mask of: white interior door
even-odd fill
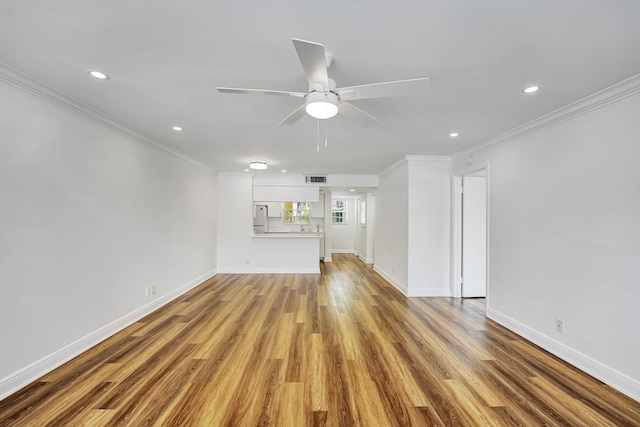
[[[486,297],[487,240],[487,219],[486,215],[487,205],[486,176],[464,176],[462,179],[463,183],[462,206],[462,254],[461,258],[462,282],[462,297]]]

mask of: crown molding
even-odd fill
[[[423,155],[407,155],[403,157],[407,161],[416,161],[435,162],[439,162],[443,161],[448,162],[452,159],[448,156]]]
[[[424,155],[405,155],[400,158],[387,167],[377,175],[382,176],[392,171],[396,168],[405,163],[416,162],[450,162],[452,157],[446,156]]]
[[[133,128],[82,102],[54,88],[26,73],[0,61],[0,81],[75,114],[85,119],[102,126],[131,140],[151,147],[169,154],[179,159],[213,174],[217,172],[181,152],[154,141]]]
[[[560,123],[588,113],[640,93],[640,72],[628,78],[608,87],[526,123],[475,145],[469,148],[453,154],[449,157],[453,160],[513,142],[528,135],[556,125]]]

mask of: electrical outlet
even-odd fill
[[[564,332],[564,321],[561,319],[557,318],[555,322],[555,328],[557,332],[562,333]]]

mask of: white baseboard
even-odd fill
[[[374,264],[373,270],[386,280],[388,282],[400,291],[403,295],[407,296],[407,286],[404,284],[398,281],[390,275],[385,272],[385,271],[380,269],[376,266]]]
[[[409,290],[407,296],[410,297],[451,297],[451,291],[448,287],[446,288],[413,288]]]
[[[486,312],[487,317],[491,319],[537,345],[585,372],[619,391],[640,402],[640,381],[634,379],[582,353],[559,342],[546,335],[539,332],[509,317],[494,309],[487,307]]]
[[[370,258],[365,258],[359,255],[358,256],[359,258],[363,263],[368,264],[374,264],[374,260]]]
[[[408,289],[407,285],[400,282],[384,271],[374,265],[374,271],[380,275],[388,282],[399,290],[407,297],[451,297],[451,292],[450,288],[416,288]]]
[[[15,372],[0,380],[0,401],[58,367],[139,320],[187,292],[217,274],[216,269],[203,274],[180,287],[166,294],[161,296],[145,305],[69,344],[33,363]]]
[[[353,249],[340,249],[332,248],[331,252],[334,253],[341,253],[354,254],[355,252],[355,250]]]

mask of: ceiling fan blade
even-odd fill
[[[321,44],[293,38],[292,40],[310,86],[316,90],[329,91],[329,81],[324,46]],[[322,88],[314,87],[317,85],[322,85]]]
[[[339,88],[336,90],[342,100],[354,100],[376,98],[402,96],[409,96],[419,94],[428,88],[429,82],[429,78],[418,78],[416,79],[402,80],[347,87]]]
[[[221,93],[245,94],[260,95],[290,96],[302,98],[307,95],[306,93],[285,91],[272,90],[252,89],[239,88],[217,87],[216,89]]]
[[[365,126],[369,126],[375,123],[379,123],[380,120],[352,104],[347,102],[339,102],[339,113],[344,116],[354,120],[358,121]]]
[[[288,116],[279,123],[278,126],[285,125],[290,125],[296,122],[301,118],[306,115],[306,104],[302,104],[301,106],[294,111]]]

